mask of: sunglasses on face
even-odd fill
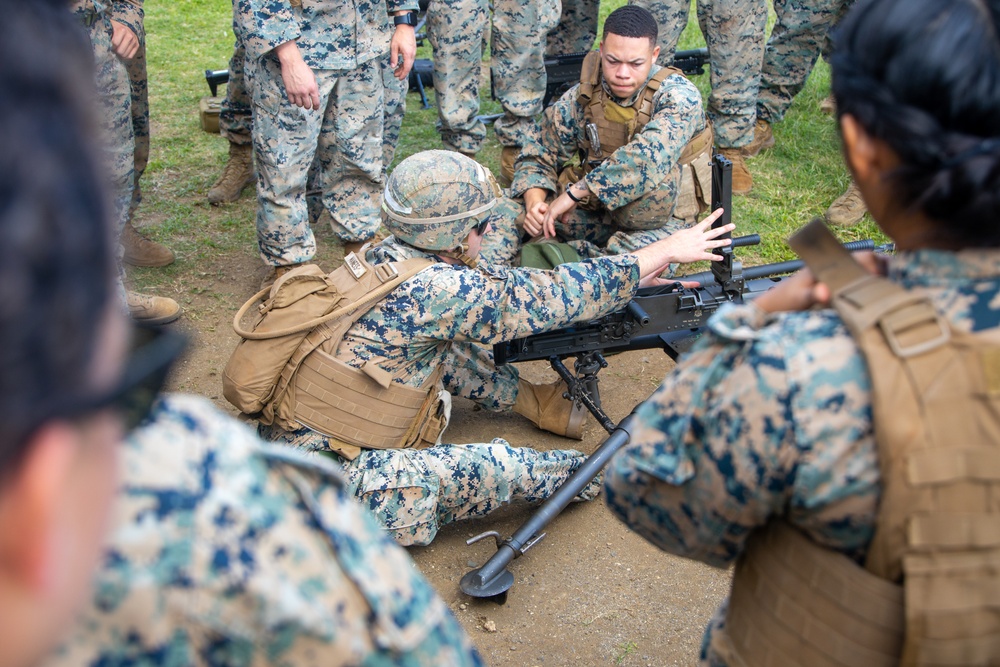
[[[487,216],[483,221],[479,222],[475,229],[476,233],[481,236],[486,233],[487,228],[490,223],[490,216]]]
[[[74,420],[105,409],[114,411],[121,417],[126,433],[135,429],[148,417],[153,404],[163,388],[171,368],[186,346],[186,337],[164,329],[146,327],[135,327],[131,347],[120,381],[114,387],[95,395],[65,400],[44,411],[46,416],[36,420],[36,425],[29,433],[43,423],[53,419]]]

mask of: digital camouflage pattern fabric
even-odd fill
[[[258,432],[264,439],[308,451],[327,453],[341,464],[347,479],[347,488],[387,531],[398,544],[405,546],[431,544],[441,526],[452,522],[486,515],[516,500],[534,503],[547,499],[587,459],[583,453],[573,450],[538,451],[527,447],[512,447],[504,440],[498,438],[489,443],[461,444],[443,444],[424,449],[365,450],[352,461],[333,453],[326,436],[306,428],[291,432],[270,426],[260,426]],[[593,499],[600,491],[600,482],[597,478],[576,499],[580,501]]]
[[[781,121],[796,95],[802,90],[826,42],[829,31],[853,4],[853,0],[814,0],[807,2],[792,0],[775,0],[774,5],[776,20],[765,49],[757,107],[757,117],[774,124]]]
[[[858,348],[833,310],[820,310],[767,316],[751,305],[722,309],[709,323],[709,330],[640,411],[640,423],[630,443],[609,465],[605,487],[608,506],[627,524],[661,549],[723,568],[740,554],[749,533],[773,516],[781,516],[818,543],[861,561],[873,535],[881,482],[873,433],[869,374]],[[971,250],[958,253],[924,250],[898,254],[890,261],[889,277],[905,287],[925,289],[943,316],[959,329],[975,331],[1000,327],[1000,254],[995,250]],[[707,630],[701,663],[715,667],[724,664],[705,650],[713,628],[723,622],[723,608]]]
[[[558,26],[549,32],[546,41],[546,55],[561,55],[592,51],[597,34],[599,10],[599,0],[564,0]]]
[[[492,361],[492,344],[564,326],[572,322],[594,318],[618,308],[636,291],[640,272],[632,255],[602,258],[547,271],[481,266],[475,269],[439,262],[417,274],[380,301],[347,331],[336,355],[354,366],[376,357],[384,370],[410,386],[420,387],[440,365],[444,367],[443,385],[453,394],[473,400],[489,411],[510,408],[516,399],[518,373],[509,365],[497,368]],[[368,251],[367,260],[374,264],[430,255],[389,238]]]
[[[699,25],[707,43],[711,59],[711,92],[707,105],[708,117],[712,124],[718,146],[728,148],[744,146],[752,141],[760,76],[761,63],[764,53],[766,24],[768,7],[764,0],[697,0],[697,14]],[[659,30],[660,64],[668,64],[673,57],[679,37],[687,23],[690,4],[688,0],[643,0],[632,2],[648,9],[657,20]]]
[[[115,527],[91,603],[67,640],[46,665],[325,665],[475,666],[483,663],[454,617],[406,555],[351,498],[335,466],[323,460],[308,460],[289,449],[262,444],[248,429],[199,398],[175,396],[160,401],[152,420],[125,444],[122,486]]]
[[[667,76],[652,98],[653,108],[649,122],[624,146],[616,151],[582,179],[599,202],[601,210],[589,211],[578,207],[571,212],[567,222],[556,221],[556,230],[561,238],[571,242],[583,257],[594,257],[602,254],[628,252],[670,235],[682,224],[670,218],[680,187],[681,170],[679,159],[684,148],[695,135],[705,129],[706,122],[699,91],[682,75]],[[529,138],[515,164],[516,169],[510,192],[513,197],[521,197],[529,188],[540,188],[557,193],[559,173],[590,144],[585,132],[584,108],[577,100],[580,88],[577,84],[545,111],[537,134]],[[482,257],[487,261],[497,264],[509,264],[520,249],[521,235],[517,219],[524,211],[523,202],[505,201],[498,209],[494,232],[484,238]],[[639,231],[619,229],[613,219],[614,213],[630,205],[660,212],[663,222],[662,228]],[[621,106],[630,106],[641,92],[641,88],[628,100],[620,100]],[[653,66],[650,77],[660,68]],[[627,216],[632,208],[621,212]]]
[[[387,11],[416,10],[416,0],[392,0],[388,3],[360,0],[344,4],[308,4],[294,10],[286,0],[240,0],[233,6],[237,37],[246,47],[248,69],[252,70],[255,162],[258,172],[257,236],[262,258],[269,265],[278,266],[306,262],[316,253],[314,240],[306,196],[307,187],[322,192],[323,208],[330,214],[333,231],[344,243],[371,239],[380,224],[378,205],[382,187],[385,90],[381,60],[388,54],[391,35]],[[295,39],[305,62],[314,72],[319,88],[319,112],[300,109],[288,101],[274,47]]]
[[[125,24],[142,40],[144,35],[142,28],[142,2],[99,2],[95,0],[76,0],[69,6],[89,35],[94,53],[98,116],[102,120],[100,145],[108,173],[116,220],[116,233],[120,233],[127,220],[132,203],[135,178],[133,121],[131,109],[131,93],[128,73],[125,66],[112,49],[112,20]]]
[[[222,103],[219,118],[220,134],[230,142],[239,145],[249,145],[252,141],[252,100],[246,85],[245,72],[246,51],[241,42],[238,38],[235,42],[233,53],[229,62],[229,79],[226,85],[226,93]]]
[[[487,0],[434,0],[427,13],[428,36],[434,51],[434,84],[439,113],[439,128],[444,144],[452,149],[471,154],[481,151],[486,134],[485,125],[478,118],[484,34],[490,19]],[[559,0],[534,0],[527,2],[497,0],[493,2],[491,60],[494,92],[503,109],[503,116],[493,123],[497,138],[503,146],[522,146],[524,135],[532,131],[535,116],[542,111],[546,80],[543,58],[547,33],[558,24],[560,13]]]
[[[620,306],[634,292],[640,275],[634,257],[624,255],[564,266],[553,272],[481,268],[437,263],[415,275],[376,304],[349,329],[337,351],[337,357],[356,367],[372,359],[400,383],[420,387],[438,367],[443,367],[442,385],[452,394],[463,396],[492,411],[512,408],[518,394],[518,372],[510,365],[495,367],[491,344],[598,316]],[[420,450],[368,450],[349,463],[342,459],[352,490],[401,544],[428,544],[442,525],[465,517],[481,516],[517,498],[533,502],[545,498],[583,462],[585,455],[573,450],[544,452],[512,447],[500,439],[486,444],[442,445]],[[308,450],[328,451],[331,447],[324,436],[305,428],[292,433],[274,427],[261,427],[261,436]],[[390,238],[369,250],[366,259],[373,264],[429,255]],[[592,498],[597,487],[592,484],[579,499]]]

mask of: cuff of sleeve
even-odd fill
[[[550,179],[539,173],[533,173],[522,169],[516,172],[510,188],[512,198],[522,197],[527,190],[534,188],[540,188],[552,192],[557,192],[557,186]]]
[[[247,57],[256,60],[269,53],[282,44],[296,40],[302,35],[297,24],[287,26],[278,34],[270,34],[264,39],[252,39],[245,40],[244,45],[247,53]]]
[[[144,44],[144,32],[143,21],[144,15],[142,7],[126,1],[117,1],[113,3],[111,16],[112,20],[120,23],[132,30],[139,40],[140,44]]]
[[[407,11],[407,10],[416,12],[419,11],[419,6],[417,0],[387,0],[387,10],[391,16],[392,12],[401,11]]]
[[[715,315],[710,318],[708,325],[709,329],[718,336],[732,340],[751,340],[755,338],[758,331],[768,325],[776,319],[775,314],[763,311],[752,302],[744,304],[727,304],[721,307]]]

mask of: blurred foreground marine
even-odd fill
[[[315,265],[290,271],[243,307],[247,311],[264,298],[254,330],[237,329],[244,336],[225,370],[224,394],[241,411],[260,417],[262,436],[306,449],[333,452],[344,467],[353,491],[402,544],[429,544],[440,525],[458,519],[482,515],[517,498],[542,501],[584,461],[584,454],[571,450],[545,452],[511,447],[500,439],[488,444],[439,445],[450,415],[450,394],[461,395],[492,411],[513,409],[544,429],[580,439],[584,412],[562,397],[566,384],[536,385],[520,379],[512,366],[494,367],[491,344],[597,317],[623,305],[634,293],[641,278],[654,275],[670,262],[718,258],[709,250],[729,243],[715,238],[733,226],[710,230],[710,221],[634,253],[561,266],[553,272],[480,266],[476,259],[497,205],[499,188],[489,171],[469,158],[451,151],[428,151],[406,158],[391,174],[384,195],[385,224],[394,235],[367,251],[365,258],[349,254],[344,267],[326,276]],[[594,497],[592,487],[580,497]]]
[[[736,561],[732,596],[710,625],[703,646],[703,665],[990,665],[1000,663],[1000,619],[995,592],[1000,584],[1000,544],[995,538],[1000,470],[1000,115],[1000,1],[860,0],[841,23],[832,60],[833,86],[846,161],[878,224],[895,242],[899,253],[884,265],[869,257],[867,273],[849,260],[839,264],[807,241],[814,228],[794,238],[823,283],[804,271],[748,305],[718,311],[706,335],[643,408],[633,442],[612,461],[606,484],[608,504],[623,520],[660,548],[722,567]],[[837,310],[812,308],[831,301]]]
[[[133,331],[117,300],[114,213],[107,204],[100,145],[91,145],[104,109],[93,106],[91,46],[63,2],[0,0],[0,236],[0,400],[12,411],[0,421],[0,660],[5,667],[45,664],[81,665],[140,664],[211,665],[481,665],[480,659],[448,609],[407,557],[348,495],[338,471],[261,442],[253,433],[199,398],[172,396],[159,401],[149,421],[123,440],[146,416],[183,344],[176,335]],[[82,610],[98,562],[101,566],[89,607]],[[44,658],[68,634],[64,647]]]
[[[524,199],[503,201],[498,213],[497,231],[484,239],[483,258],[493,264],[511,264],[522,246],[522,236],[554,238],[570,242],[582,257],[628,252],[647,245],[693,223],[710,193],[712,133],[706,124],[700,93],[677,69],[657,67],[657,24],[649,12],[637,6],[624,6],[611,13],[605,23],[599,51],[591,53],[584,62],[580,82],[545,111],[539,133],[528,140],[517,161],[511,194]]]

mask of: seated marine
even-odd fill
[[[548,271],[487,266],[476,261],[499,200],[499,188],[490,172],[470,158],[449,151],[427,151],[407,158],[390,174],[383,197],[384,224],[394,235],[368,250],[364,258],[348,254],[343,267],[325,277],[316,266],[299,268],[278,279],[258,309],[268,315],[238,347],[226,368],[224,394],[240,409],[261,419],[261,436],[305,449],[332,452],[345,470],[351,489],[402,544],[428,544],[443,523],[486,513],[517,498],[543,500],[582,463],[584,455],[572,450],[543,452],[510,446],[501,439],[485,444],[439,444],[450,413],[450,394],[463,396],[492,411],[514,410],[545,430],[580,438],[584,413],[564,397],[565,383],[539,386],[523,381],[512,366],[494,366],[491,345],[596,317],[622,307],[641,284],[660,281],[656,276],[671,262],[718,259],[710,250],[730,243],[716,238],[733,227],[709,228],[713,218],[632,253],[598,258]],[[292,341],[272,369],[262,362],[297,328],[300,342]],[[309,315],[297,310],[303,297],[320,303],[327,294],[333,304]],[[305,326],[295,326],[302,317],[316,317]]]
[[[705,116],[700,91],[676,69],[656,66],[658,24],[645,8],[628,4],[612,12],[605,22],[599,50],[588,54],[583,63],[580,82],[546,110],[536,133],[528,137],[517,160],[509,199],[499,207],[494,233],[484,240],[482,257],[491,263],[512,264],[527,239],[554,239],[568,242],[582,258],[629,252],[663,238],[692,223],[705,208],[704,197],[710,196],[712,133]]]
[[[79,23],[59,0],[0,0],[0,236],[0,401],[7,411],[0,423],[0,663],[5,667],[41,665],[324,665],[480,666],[482,661],[451,612],[408,557],[354,501],[335,467],[259,441],[254,433],[201,398],[173,396],[160,400],[143,423],[183,343],[167,331],[148,339],[137,335],[121,304],[117,279],[117,241],[100,153],[91,45]]]

